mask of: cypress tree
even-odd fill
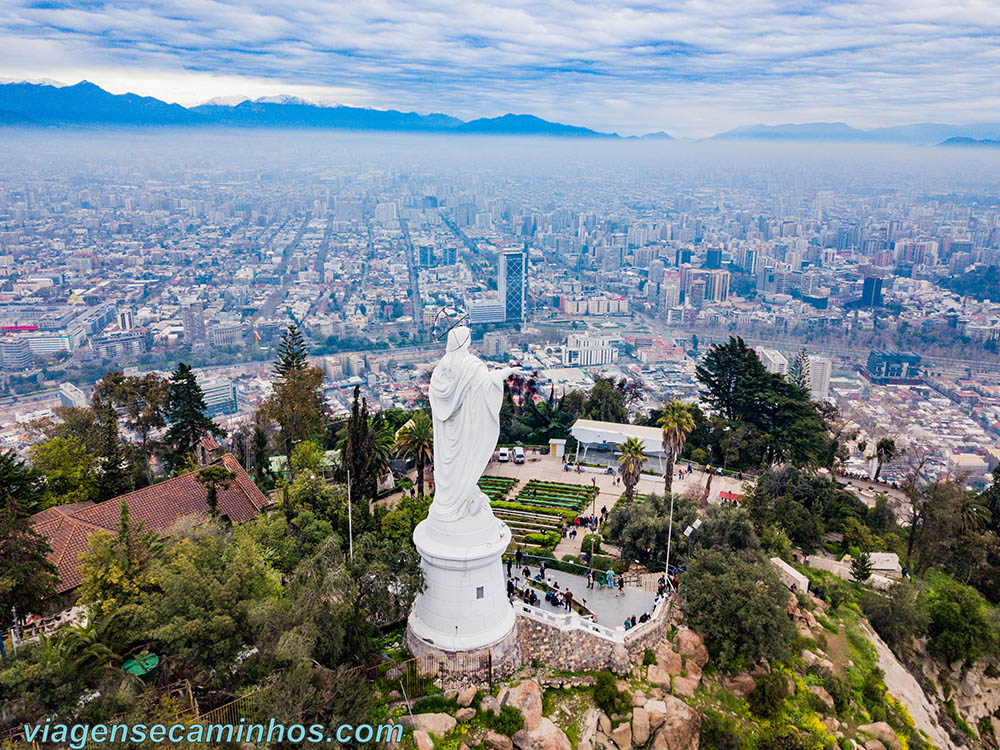
[[[350,487],[352,503],[360,509],[360,517],[365,524],[370,514],[368,501],[374,498],[377,491],[377,480],[375,467],[372,458],[374,451],[374,438],[371,433],[366,399],[361,397],[359,387],[355,385],[352,407],[352,412],[347,425],[347,436],[344,452],[344,465],[350,472]]]
[[[194,452],[199,441],[204,437],[210,435],[222,438],[226,433],[207,416],[203,393],[190,367],[184,363],[180,363],[170,380],[170,400],[167,414],[169,426],[166,436],[168,447],[167,462],[172,472],[185,465]]]
[[[101,409],[99,426],[100,432],[98,456],[98,494],[101,501],[116,497],[130,492],[134,486],[131,471],[123,443],[120,438],[117,417],[110,405]]]

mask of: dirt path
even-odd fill
[[[878,656],[878,665],[885,673],[885,683],[889,692],[907,708],[917,729],[923,731],[934,745],[942,750],[957,750],[955,745],[935,718],[936,712],[914,677],[896,658],[889,648],[863,619],[859,624],[863,633],[875,646]]]

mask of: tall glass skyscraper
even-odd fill
[[[498,289],[500,300],[504,303],[505,321],[509,323],[524,324],[526,317],[526,288],[527,256],[524,251],[511,251],[500,254],[499,267]]]

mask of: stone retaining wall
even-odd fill
[[[523,615],[518,615],[519,641],[522,661],[526,664],[536,661],[553,669],[571,671],[613,669],[616,673],[629,672],[629,659],[624,644],[584,630],[565,630],[551,624]]]
[[[433,647],[414,635],[407,627],[404,644],[416,660],[419,673],[423,675],[440,676],[448,686],[480,685],[486,684],[492,679],[501,679],[514,673],[522,664],[518,635],[519,622],[515,620],[515,625],[507,635],[499,641],[486,647],[470,651],[448,652]]]
[[[579,629],[566,629],[519,612],[517,628],[522,662],[528,664],[534,661],[554,669],[567,671],[610,670],[621,675],[627,674],[633,665],[641,664],[646,649],[654,649],[670,626],[672,601],[660,607],[653,619],[625,633],[624,642],[616,641],[595,632]]]
[[[626,632],[621,640],[585,628],[564,626],[518,611],[515,626],[502,640],[488,647],[472,651],[448,652],[432,647],[407,631],[405,645],[415,657],[421,674],[439,676],[450,686],[486,684],[490,679],[501,679],[513,673],[522,666],[537,663],[556,670],[571,671],[609,670],[621,675],[628,674],[632,666],[641,664],[646,649],[654,649],[667,632],[671,623],[672,601],[664,604],[655,611],[653,619]]]

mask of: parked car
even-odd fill
[[[510,459],[510,450],[505,447],[498,449],[498,455],[497,457],[499,462],[508,462]]]
[[[520,446],[515,446],[512,451],[513,457],[513,462],[516,464],[523,464],[525,461],[525,453],[524,448]]]

